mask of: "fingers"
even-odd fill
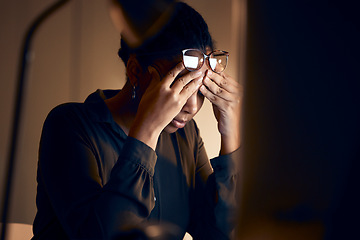
[[[184,75],[180,76],[177,80],[175,76],[175,81],[172,82],[172,87],[171,85],[172,90],[178,93],[196,90],[194,89],[200,87],[201,81],[202,83],[201,78],[202,72],[200,71],[195,71],[193,72],[189,72]]]
[[[170,86],[178,75],[181,74],[179,73],[185,69],[185,68],[182,63],[183,62],[179,62],[174,68],[169,71],[163,79],[164,84],[165,84],[170,87]]]
[[[228,101],[230,101],[232,98],[232,94],[221,87],[215,83],[207,77],[205,77],[203,81],[203,82],[206,87],[203,87],[200,89],[204,96],[206,96],[210,101],[214,103],[219,100],[222,99]]]
[[[163,84],[167,87],[171,88],[171,91],[175,93],[175,94],[179,94],[184,95],[185,98],[190,96],[196,91],[197,91],[202,84],[202,79],[201,75],[204,74],[200,71],[189,72],[179,77],[178,77],[185,68],[182,63],[177,64],[173,69],[169,71],[165,77],[163,79]]]
[[[190,72],[182,76],[173,83],[172,89],[177,92],[184,93],[190,92],[191,94],[197,90],[202,84],[202,76],[201,78],[202,72],[198,71],[194,72]]]
[[[234,102],[240,102],[240,95],[241,89],[240,84],[230,77],[224,74],[218,74],[208,71],[205,78],[204,78],[203,82],[206,87],[202,86],[200,89],[201,93],[207,98],[214,104],[219,105],[221,101]]]
[[[209,70],[208,70],[206,74],[207,79],[211,80],[212,81],[220,88],[230,93],[237,93],[240,86],[241,85],[232,78],[224,73],[217,74]],[[210,81],[209,84],[211,83]]]

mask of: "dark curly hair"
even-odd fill
[[[202,16],[194,9],[185,3],[181,2],[176,2],[174,6],[174,11],[172,17],[159,33],[147,40],[144,44],[137,48],[130,48],[122,38],[121,41],[121,47],[118,52],[119,56],[126,65],[131,54],[135,54],[137,59],[143,68],[145,69],[156,60],[161,59],[171,60],[177,57],[181,54],[181,50],[189,48],[196,48],[205,51],[207,46],[214,50],[214,44],[206,23]]]

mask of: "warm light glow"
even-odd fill
[[[195,56],[189,56],[185,55],[184,58],[184,62],[185,66],[189,68],[194,68],[195,70],[198,66],[199,58]],[[200,61],[203,60],[202,58]]]
[[[209,58],[210,65],[212,69],[216,69],[215,68],[217,65],[217,59],[215,58]]]

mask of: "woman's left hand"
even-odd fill
[[[200,89],[201,93],[212,103],[215,117],[218,123],[218,129],[221,135],[221,154],[227,154],[234,151],[240,147],[241,125],[240,127],[241,110],[243,90],[241,85],[231,77],[223,73],[216,73],[208,70],[204,78],[203,83],[204,84]]]

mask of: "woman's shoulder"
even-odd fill
[[[105,110],[104,109],[104,99],[110,95],[111,96],[117,93],[120,90],[102,90],[98,89],[98,90],[92,93],[88,96],[84,102],[69,102],[60,104],[55,107],[49,112],[48,116],[52,116],[61,117],[78,115],[85,114],[91,114],[91,111],[95,113],[100,112],[102,115]]]
[[[86,108],[86,104],[82,103],[68,102],[70,103],[65,103],[58,105],[51,110],[48,114],[44,122],[43,129],[73,129],[73,130],[86,125],[91,124],[91,119],[88,114]]]
[[[84,110],[84,104],[82,103],[68,102],[70,103],[63,103],[58,105],[52,109],[49,113],[47,117],[47,119],[59,118],[63,118],[70,117],[74,115],[77,115]]]

